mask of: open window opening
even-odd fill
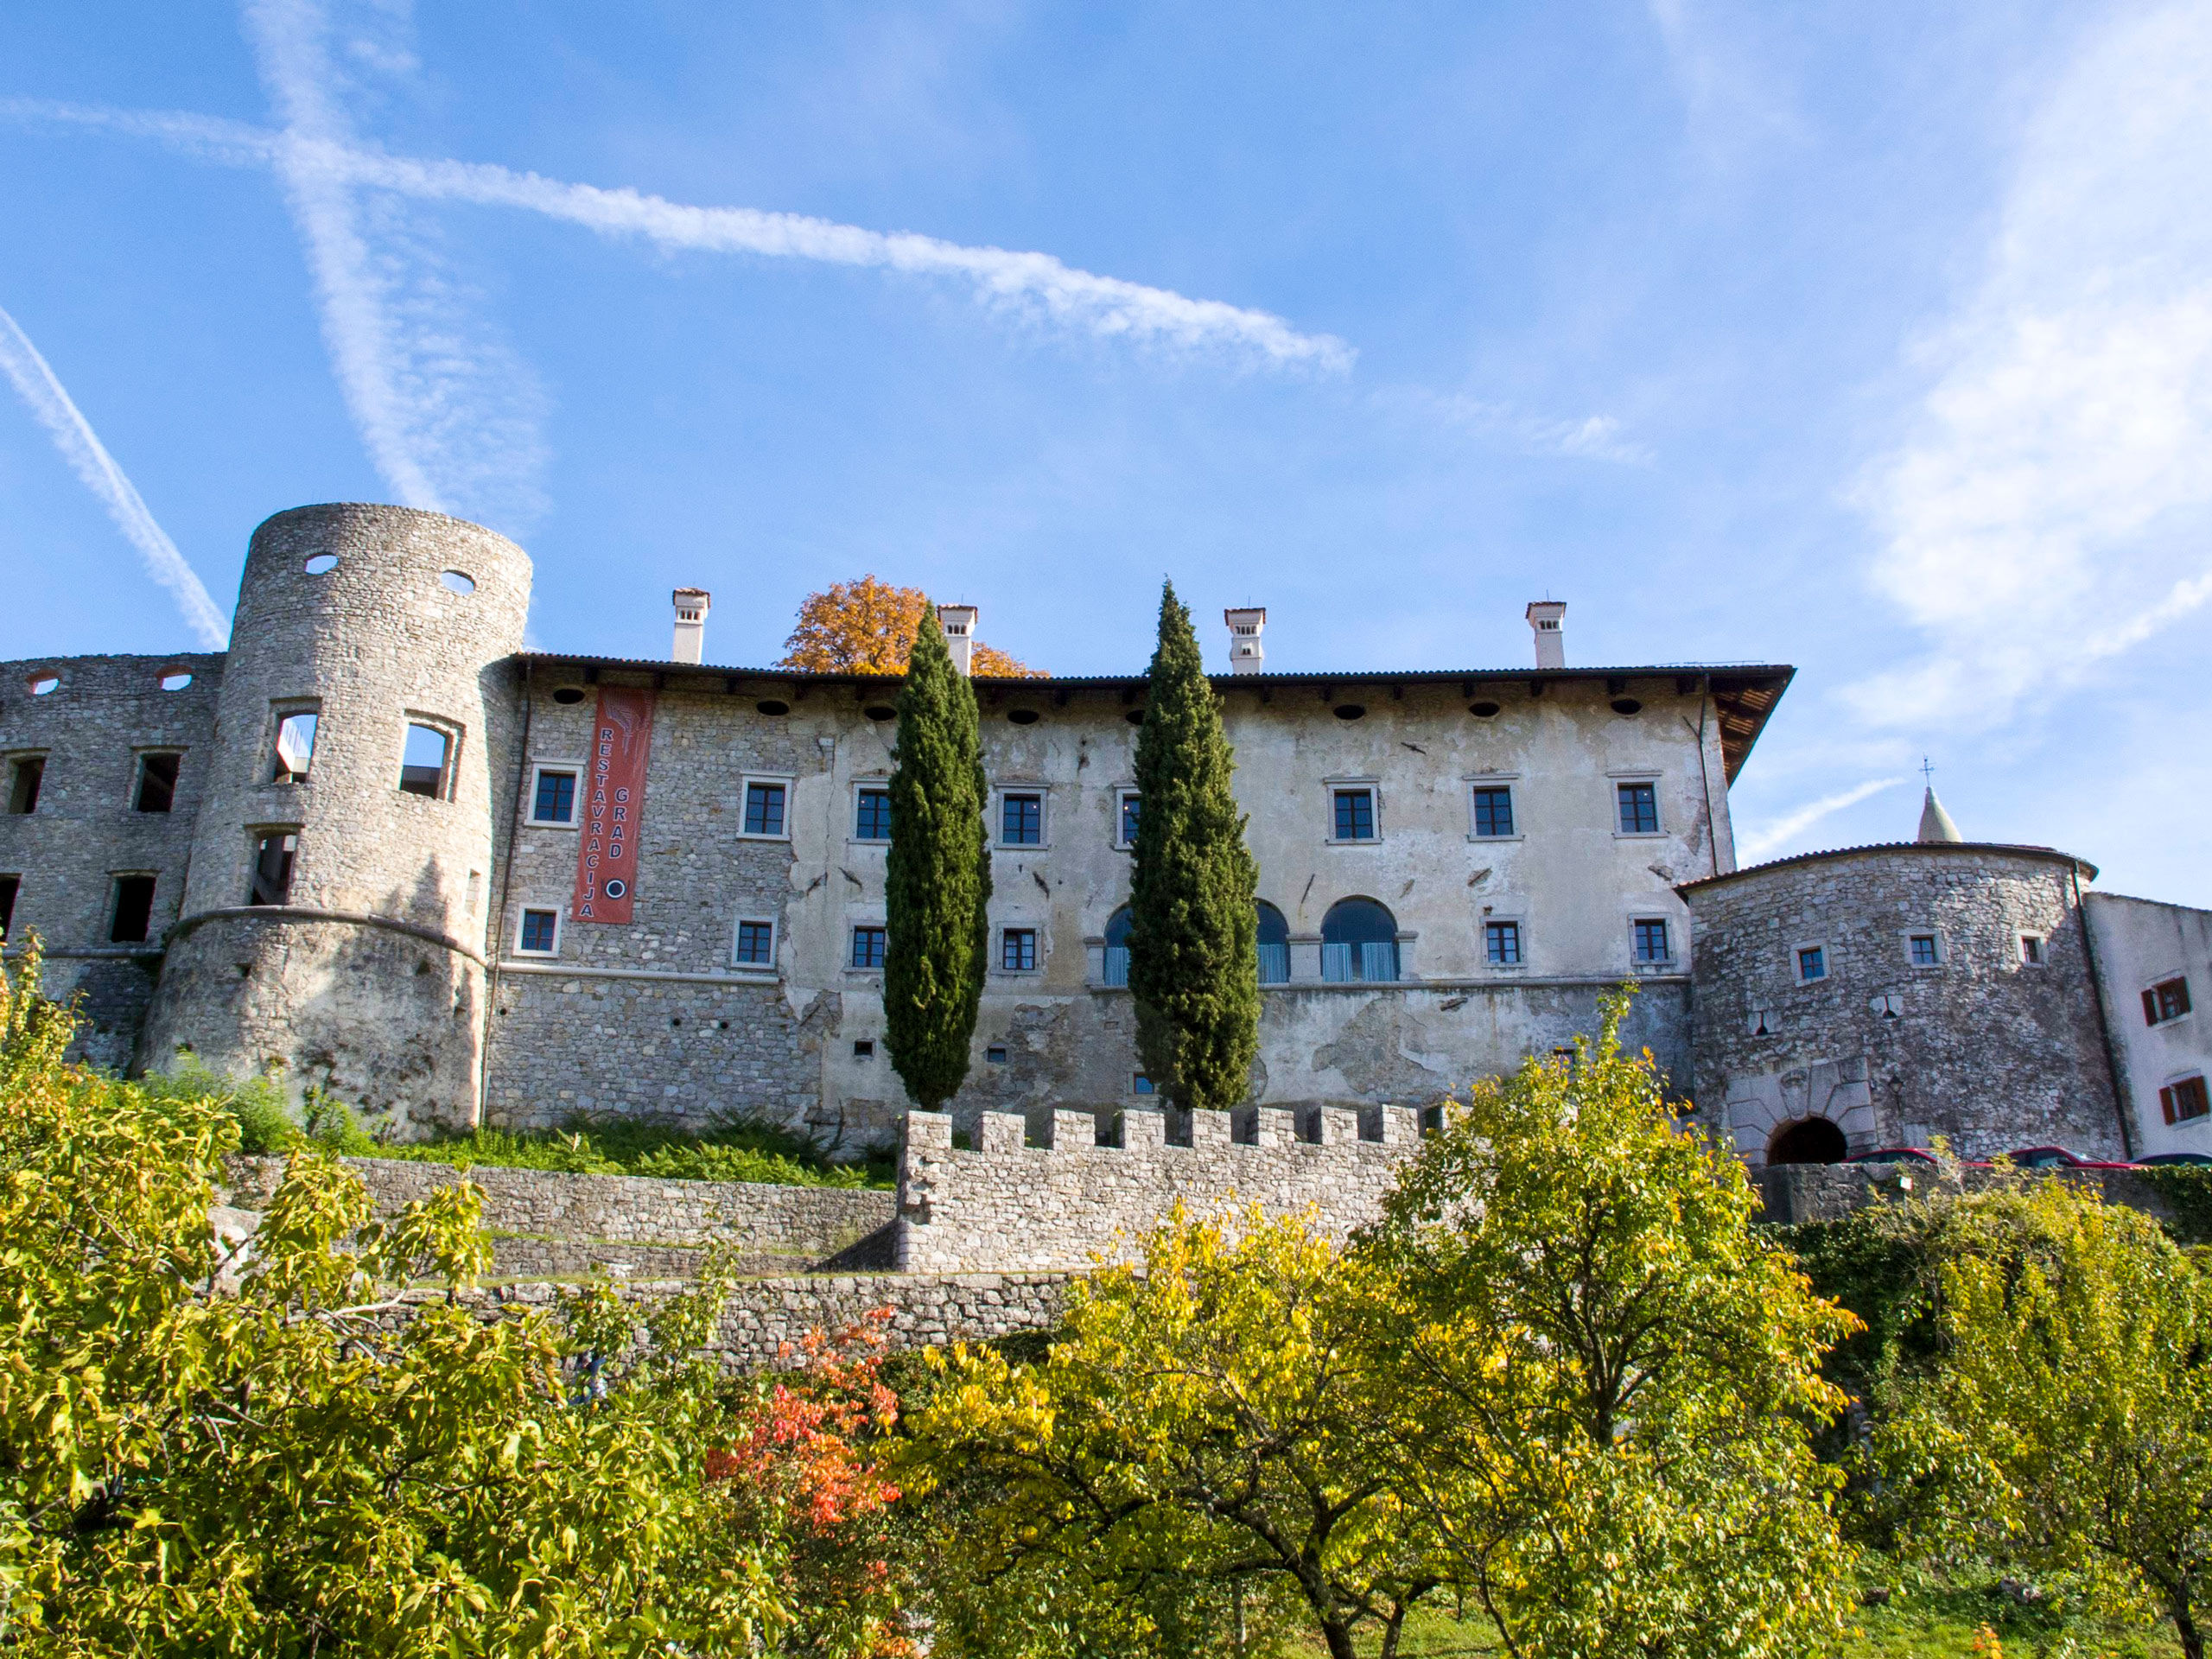
[[[283,906],[289,903],[297,845],[296,833],[279,831],[261,835],[254,841],[252,872],[248,905],[256,906]]]
[[[134,944],[146,942],[149,931],[156,878],[150,874],[125,874],[116,877],[108,938],[111,944]]]
[[[1388,908],[1370,898],[1348,898],[1332,906],[1322,922],[1323,980],[1332,982],[1395,982],[1400,973],[1395,918]]]
[[[445,799],[449,797],[450,760],[453,744],[451,734],[436,727],[412,721],[408,724],[398,787],[403,791],[432,799]]]
[[[8,776],[8,811],[13,815],[28,815],[35,812],[41,794],[46,762],[43,755],[18,757],[10,763]]]
[[[318,730],[319,715],[312,710],[281,714],[277,722],[271,781],[279,784],[301,784],[308,781]]]
[[[1289,928],[1281,911],[1265,900],[1257,901],[1258,979],[1262,985],[1287,983],[1290,977]]]
[[[9,939],[12,925],[12,918],[20,889],[20,876],[14,874],[0,875],[0,943]]]
[[[133,804],[135,810],[146,813],[168,813],[173,810],[181,756],[175,753],[150,753],[141,755],[138,775]]]

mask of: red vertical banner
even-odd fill
[[[641,689],[603,687],[600,690],[586,791],[586,805],[571,919],[579,922],[626,924],[631,923],[638,841],[640,829],[654,707],[654,692]]]

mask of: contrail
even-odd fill
[[[124,535],[137,548],[153,577],[169,590],[191,629],[207,649],[222,649],[230,628],[195,572],[153,518],[136,488],[105,449],[44,359],[10,315],[0,308],[0,365],[73,469],[100,499]]]
[[[22,99],[0,99],[0,117],[22,122],[73,125],[152,139],[202,162],[276,168],[288,179],[380,188],[409,198],[518,208],[585,227],[604,237],[637,238],[666,250],[744,253],[963,278],[985,302],[1034,309],[1096,334],[1195,348],[1216,345],[1253,353],[1269,365],[1347,372],[1357,353],[1336,336],[1300,333],[1279,315],[1073,269],[1049,254],[963,245],[912,232],[883,232],[808,216],[745,208],[692,207],[635,190],[565,182],[492,164],[409,158],[303,131],[276,132],[186,112],[136,111]]]
[[[1819,820],[1905,780],[1894,777],[1872,779],[1812,803],[1745,837],[1742,849],[1746,859],[1758,860],[1783,845]]]

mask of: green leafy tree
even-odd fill
[[[1185,1109],[1228,1109],[1245,1099],[1258,1046],[1256,865],[1244,842],[1244,823],[1233,796],[1234,757],[1186,608],[1177,600],[1171,583],[1165,586],[1135,766],[1140,799],[1132,889],[1128,981],[1137,1011],[1139,1051],[1147,1074],[1173,1104]]]
[[[884,995],[887,1049],[909,1095],[924,1109],[938,1109],[957,1092],[969,1071],[970,1046],[987,969],[991,876],[985,821],[988,793],[981,760],[978,713],[972,686],[954,667],[932,609],[922,616],[898,703],[897,763],[888,785],[893,831],[887,857]]]
[[[1815,1458],[1808,1432],[1846,1403],[1818,1372],[1822,1353],[1856,1325],[1850,1314],[1814,1295],[1790,1257],[1753,1229],[1757,1201],[1736,1159],[1675,1124],[1652,1058],[1620,1051],[1626,993],[1607,998],[1599,1037],[1579,1041],[1573,1059],[1529,1060],[1516,1077],[1478,1084],[1403,1173],[1364,1249],[1395,1299],[1389,1354],[1408,1416],[1423,1427],[1396,1461],[1402,1497],[1519,1659],[1800,1656],[1837,1631],[1843,1610],[1839,1576],[1849,1560],[1832,1511],[1840,1475]]]
[[[1935,1265],[1934,1282],[1878,1369],[1875,1464],[1889,1484],[1918,1495],[1903,1507],[1902,1541],[1940,1554],[1963,1549],[2037,1569],[2078,1573],[2116,1611],[2148,1601],[2170,1618],[2186,1659],[2202,1659],[2212,1577],[2212,1299],[2201,1258],[2180,1251],[2147,1215],[2111,1205],[2069,1181],[2036,1177],[2014,1188],[1891,1207],[1872,1223]]]
[[[1384,1659],[1396,1651],[1406,1614],[1435,1586],[1440,1572],[1398,1497],[1386,1447],[1414,1432],[1377,1370],[1367,1280],[1304,1221],[1249,1214],[1193,1221],[1180,1211],[1143,1238],[1139,1265],[1108,1268],[1073,1285],[1063,1332],[1039,1363],[1019,1363],[995,1349],[933,1353],[935,1395],[912,1414],[893,1466],[907,1488],[928,1493],[952,1485],[958,1498],[938,1584],[938,1650],[948,1653],[1132,1654],[1197,1650],[1190,1633],[1171,1625],[1240,1586],[1256,1637],[1296,1618],[1321,1635],[1333,1659],[1352,1659],[1357,1636],[1374,1632]]]
[[[40,1000],[35,955],[0,998],[0,1643],[29,1655],[569,1656],[800,1650],[852,1656],[911,1652],[894,1624],[900,1584],[870,1548],[889,1497],[857,1443],[888,1418],[887,1399],[844,1357],[783,1379],[723,1377],[698,1355],[728,1281],[717,1272],[689,1294],[640,1307],[599,1284],[543,1311],[478,1313],[458,1292],[489,1260],[477,1188],[460,1184],[378,1221],[359,1180],[321,1148],[298,1150],[257,1228],[210,1209],[237,1121],[219,1100],[145,1093],[64,1064],[73,1015]],[[425,1280],[454,1287],[442,1296],[405,1291]]]

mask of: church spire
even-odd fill
[[[1964,838],[1932,788],[1932,765],[1924,760],[1923,770],[1927,785],[1916,840],[1921,843],[1961,842]]]

